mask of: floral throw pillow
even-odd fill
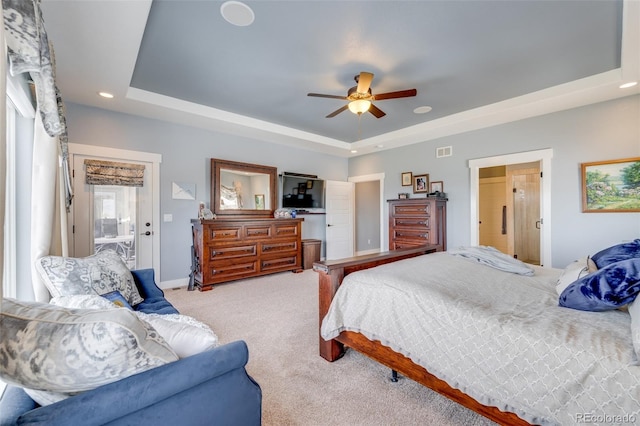
[[[2,338],[0,342],[0,377],[5,381],[37,392],[29,395],[37,398],[37,402],[44,404],[110,383],[143,371],[178,360],[177,355],[155,329],[130,310],[118,308],[102,309],[70,309],[43,303],[19,301],[5,297],[1,302],[0,321],[2,328]]]
[[[116,252],[111,250],[106,250],[94,255],[83,258],[77,258],[54,256],[44,256],[36,261],[36,268],[52,297],[76,295],[89,295],[93,294],[102,295],[114,291],[119,291],[132,307],[144,301],[139,293],[129,269]]]

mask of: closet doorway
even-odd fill
[[[510,185],[510,195],[506,190],[502,205],[498,209],[500,213],[498,221],[500,226],[498,234],[502,235],[503,222],[506,229],[507,253],[514,253],[520,251],[517,257],[544,266],[552,267],[551,242],[551,160],[553,156],[553,149],[538,150],[469,160],[470,176],[470,245],[484,244],[480,242],[481,213],[480,200],[480,173],[483,168],[505,167],[505,186],[508,178],[510,183],[515,181],[515,187]],[[539,200],[538,211],[523,206],[535,205],[527,198],[534,198]],[[527,234],[518,240],[527,242],[516,247],[516,233]],[[509,245],[509,235],[514,235],[512,249]],[[507,179],[507,165],[511,171]],[[514,209],[518,209],[517,222]],[[509,220],[510,212],[514,212],[511,216],[514,220]],[[532,250],[538,254],[537,259],[535,253],[531,254]],[[513,188],[517,191],[514,197]],[[535,246],[536,240],[539,245]]]
[[[540,162],[533,162],[480,168],[479,173],[479,244],[493,246],[504,253],[530,264],[539,265],[541,261],[540,252]]]

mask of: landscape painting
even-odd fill
[[[640,157],[634,158],[588,163],[581,164],[582,174],[582,212],[640,212]]]

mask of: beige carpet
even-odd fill
[[[343,358],[333,363],[327,362],[318,355],[318,328],[317,273],[311,270],[297,274],[287,272],[220,285],[207,292],[194,291],[190,292],[183,288],[165,291],[167,298],[183,314],[192,316],[212,327],[222,343],[238,340],[245,340],[249,346],[250,360],[246,370],[261,386],[263,394],[263,425],[275,425],[493,425],[490,421],[408,379],[401,377],[398,383],[389,382],[390,370],[350,349]]]

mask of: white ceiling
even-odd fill
[[[253,25],[242,27],[231,25],[220,14],[221,1],[135,0],[42,0],[44,22],[55,51],[58,82],[64,101],[77,103],[210,129],[347,157],[382,150],[560,110],[640,93],[640,86],[622,91],[618,86],[630,80],[640,80],[640,0],[495,1],[481,0],[435,1],[246,1],[256,15]],[[418,96],[374,102],[387,115],[377,120],[371,113],[359,117],[346,110],[332,119],[324,116],[346,104],[344,100],[307,97],[309,92],[343,96],[355,83],[352,78],[362,70],[374,73],[373,94],[415,88]],[[414,108],[427,105],[434,109],[426,114],[414,114]],[[98,91],[111,91],[116,98],[109,100],[97,96]]]

